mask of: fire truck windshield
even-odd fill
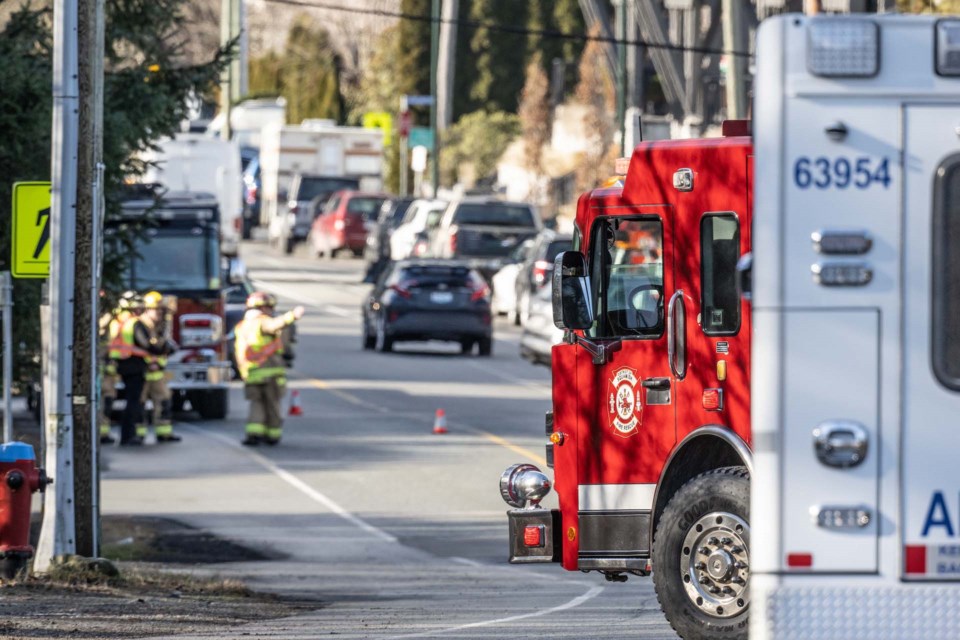
[[[136,241],[135,250],[138,255],[130,261],[130,286],[137,291],[156,289],[162,291],[171,289],[193,291],[218,289],[221,283],[217,240],[213,231],[199,227],[184,229],[147,230],[142,238]]]

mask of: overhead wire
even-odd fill
[[[752,58],[752,52],[681,45],[670,43],[652,42],[640,39],[624,39],[608,36],[583,33],[572,33],[547,29],[534,29],[478,20],[433,18],[429,16],[382,9],[354,7],[316,0],[264,0],[264,2],[306,8],[315,8],[354,14],[375,16],[420,22],[449,24],[476,29],[484,29],[505,33],[582,41],[588,41],[663,49],[672,51],[727,55]]]

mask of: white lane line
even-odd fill
[[[397,538],[357,517],[323,494],[261,454],[249,449],[229,438],[221,434],[209,432],[190,425],[184,425],[184,428],[209,438],[217,440],[244,454],[281,479],[330,511],[356,527],[386,542],[397,542]]]
[[[594,598],[604,591],[604,586],[594,586],[587,592],[567,602],[552,608],[544,609],[524,614],[491,620],[473,623],[418,633],[394,636],[390,636],[387,640],[397,640],[411,638],[427,637],[442,634],[448,634],[463,630],[504,624],[547,615],[575,608]]]
[[[476,561],[461,557],[451,557],[450,560],[454,562],[468,566],[475,567],[480,567],[484,566],[481,562]]]

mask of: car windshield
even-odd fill
[[[391,203],[388,215],[392,225],[397,226],[403,222],[406,214],[410,207],[411,201],[399,201],[394,203]]]
[[[347,212],[351,214],[358,214],[365,220],[369,220],[374,219],[384,201],[384,198],[353,197],[347,203]]]
[[[452,287],[469,287],[472,279],[471,271],[468,267],[458,266],[431,265],[429,266],[413,266],[402,269],[397,276],[399,280],[408,282],[410,288],[429,288],[442,284]]]
[[[560,253],[572,250],[572,239],[567,239],[565,240],[555,240],[549,243],[545,257],[546,260],[552,263]]]
[[[155,289],[200,290],[218,289],[221,285],[217,241],[212,231],[196,228],[158,233],[157,229],[147,230],[143,238],[137,240],[135,246],[136,257],[130,261],[129,285],[132,289],[140,291]]]
[[[453,224],[468,225],[479,225],[529,227],[535,226],[533,211],[529,207],[496,203],[466,203],[459,205],[453,219]]]
[[[297,201],[310,201],[319,196],[327,197],[334,192],[339,190],[356,189],[360,186],[358,179],[342,178],[320,177],[302,177],[296,197]]]

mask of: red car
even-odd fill
[[[374,224],[382,203],[390,197],[385,194],[354,191],[339,191],[334,193],[312,223],[309,240],[318,256],[334,257],[341,250],[348,249],[356,256],[362,256],[368,232]]]

